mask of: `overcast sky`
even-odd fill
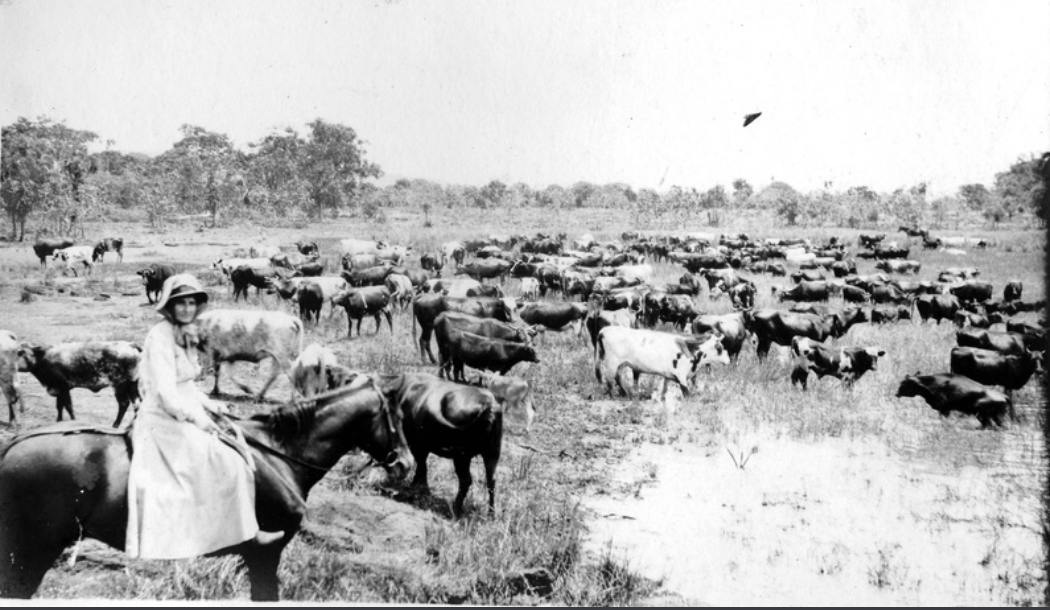
[[[525,1],[375,1],[367,2],[0,0],[0,123],[44,115],[115,141],[115,149],[158,154],[176,141],[185,122],[227,134],[240,147],[286,125],[305,133],[305,123],[319,117],[353,127],[368,144],[368,156],[386,172],[383,184],[400,176],[479,185],[492,179],[533,185],[620,182],[663,190],[675,184],[703,189],[741,177],[760,187],[775,178],[807,191],[832,180],[835,189],[864,184],[883,191],[927,180],[935,193],[950,193],[968,181],[988,183],[1019,156],[1050,149],[1050,2],[1034,1],[709,2]],[[743,115],[762,111],[760,119],[743,129]]]

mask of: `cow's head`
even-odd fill
[[[151,278],[155,275],[156,271],[151,268],[147,268],[137,271],[136,273],[141,276],[142,284],[148,284]]]
[[[42,357],[47,348],[44,346],[39,346],[26,342],[22,342],[19,346],[16,352],[16,366],[18,371],[23,372],[31,372],[36,366],[38,362]]]
[[[896,394],[896,397],[911,397],[922,396],[925,390],[925,386],[919,378],[920,373],[917,371],[915,375],[907,376],[903,379]]]

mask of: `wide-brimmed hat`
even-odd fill
[[[167,306],[173,298],[188,296],[196,297],[198,307],[196,312],[201,313],[210,296],[202,287],[198,280],[193,275],[184,273],[169,277],[162,286],[162,291],[155,308],[159,313],[168,314]]]

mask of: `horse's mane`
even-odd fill
[[[251,420],[262,422],[267,430],[279,441],[294,437],[312,425],[317,412],[323,408],[356,392],[362,388],[371,386],[375,388],[374,380],[370,380],[368,384],[345,386],[314,395],[308,398],[295,400],[288,404],[275,408],[272,412],[252,415]]]

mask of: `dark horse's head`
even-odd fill
[[[403,434],[400,410],[393,407],[370,376],[360,375],[346,386],[279,408],[268,414],[255,416],[263,421],[275,440],[288,452],[303,460],[323,468],[330,468],[345,454],[353,448],[363,449],[395,479],[404,478],[414,467],[414,461]]]

